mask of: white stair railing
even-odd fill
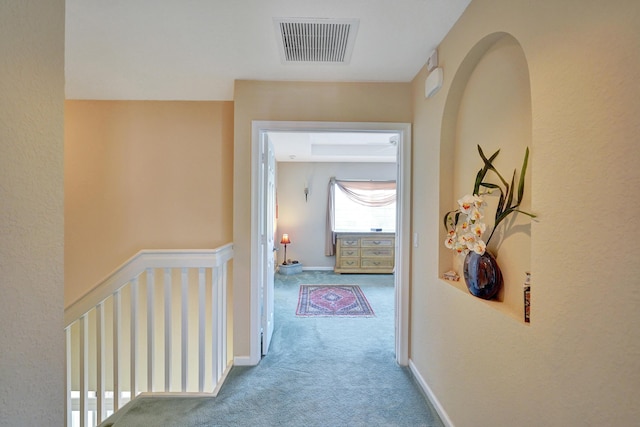
[[[135,255],[83,297],[65,310],[66,363],[65,422],[66,427],[96,426],[140,393],[195,393],[216,396],[231,366],[227,345],[227,268],[233,256],[233,245],[229,244],[213,250],[144,250]]]

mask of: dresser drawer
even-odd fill
[[[348,269],[360,268],[360,258],[341,258],[339,264],[339,268]]]
[[[393,268],[394,262],[393,258],[361,258],[361,268],[379,268],[384,269]]]
[[[361,249],[362,253],[362,257],[385,257],[392,258],[394,255],[394,248],[388,247],[365,247]]]
[[[340,242],[341,247],[359,247],[360,245],[360,239],[358,238],[342,238],[341,237]]]
[[[387,247],[394,248],[394,238],[387,238],[383,237],[379,238],[371,237],[366,237],[361,239],[361,247]]]
[[[343,257],[360,257],[360,248],[348,247],[344,248],[344,247],[340,249],[340,256]]]

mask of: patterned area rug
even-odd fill
[[[326,317],[330,316],[343,317],[373,317],[375,315],[370,305],[360,287],[355,285],[300,285],[299,299],[296,314],[298,316],[322,316]]]

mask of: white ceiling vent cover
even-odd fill
[[[349,64],[358,28],[359,20],[355,19],[315,19],[293,18],[274,18],[280,52],[283,63],[332,63]]]

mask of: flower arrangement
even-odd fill
[[[517,212],[525,214],[532,218],[537,216],[519,209],[524,193],[524,181],[528,162],[529,148],[526,149],[522,168],[516,192],[515,189],[516,169],[509,184],[492,164],[499,153],[500,149],[487,158],[478,144],[478,152],[484,164],[477,174],[472,195],[468,194],[458,200],[458,208],[445,214],[444,219],[444,225],[447,232],[447,237],[445,241],[445,246],[457,253],[462,253],[466,254],[472,251],[480,255],[484,254],[487,246],[499,224],[510,215]],[[494,190],[499,192],[499,199],[494,218],[494,225],[488,238],[484,242],[483,237],[487,227],[483,221],[486,204],[484,194],[491,194]],[[499,178],[501,185],[485,181],[486,175],[490,170]]]

